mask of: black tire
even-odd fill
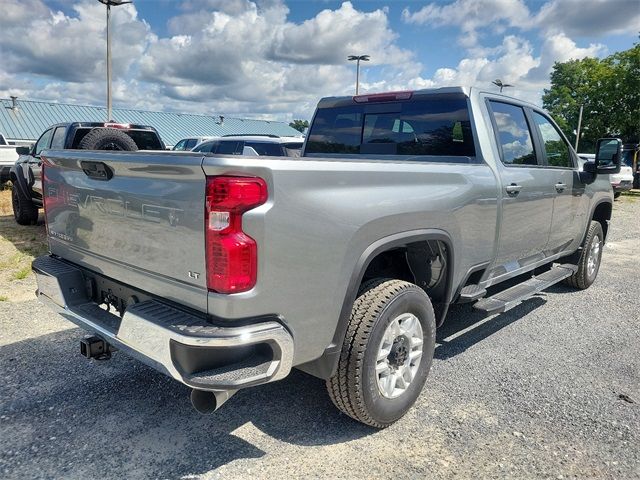
[[[411,283],[399,280],[379,279],[374,282],[368,282],[362,290],[354,303],[347,332],[344,341],[337,371],[326,383],[329,395],[335,406],[349,416],[365,424],[378,428],[385,428],[401,418],[414,404],[422,390],[432,363],[435,346],[436,325],[434,312],[430,299],[421,288]],[[386,398],[378,386],[378,377],[376,373],[377,355],[387,328],[398,316],[406,313],[412,314],[419,320],[423,335],[422,356],[414,376],[405,391],[395,398]]]
[[[138,150],[137,146],[133,139],[126,133],[120,130],[112,128],[95,128],[85,135],[78,145],[79,149],[96,150],[109,150],[132,151]]]
[[[578,269],[573,275],[564,280],[566,284],[577,289],[585,289],[592,285],[596,278],[599,270],[602,256],[602,251],[604,244],[604,238],[602,226],[598,221],[591,221],[589,227],[580,255],[577,265]],[[595,253],[596,255],[593,265],[590,269],[590,257]],[[594,247],[596,242],[599,243],[596,253]]]
[[[37,224],[38,218],[38,207],[32,202],[30,198],[25,197],[18,185],[14,184],[12,187],[12,204],[14,216],[17,223],[21,225],[33,225]]]

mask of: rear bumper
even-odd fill
[[[618,191],[622,191],[631,190],[633,186],[633,181],[631,180],[621,180],[621,181],[614,183],[612,183],[613,190],[617,192]]]
[[[51,256],[43,256],[35,259],[32,266],[36,275],[38,286],[37,295],[40,300],[62,316],[84,329],[101,337],[110,344],[158,370],[193,388],[212,391],[234,390],[282,379],[290,372],[294,350],[292,337],[282,325],[274,320],[235,327],[221,327],[208,323],[205,319],[154,300],[148,300],[129,306],[122,317],[107,311],[96,303],[87,298],[85,273],[79,268]]]

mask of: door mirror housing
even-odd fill
[[[31,151],[31,147],[25,146],[20,146],[15,149],[18,155],[29,155]]]
[[[595,162],[596,173],[601,174],[615,174],[620,172],[621,162],[622,141],[617,138],[602,138],[597,141],[596,147]]]

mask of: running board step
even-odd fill
[[[564,264],[555,266],[548,271],[487,298],[482,299],[474,304],[473,308],[492,314],[506,312],[537,293],[551,286],[572,275],[577,270],[577,266],[568,264]]]
[[[458,301],[460,303],[467,303],[475,301],[485,296],[487,292],[485,289],[475,284],[465,286],[461,291]]]

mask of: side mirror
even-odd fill
[[[18,155],[29,155],[31,151],[31,147],[24,146],[20,146],[15,149]]]
[[[601,174],[615,174],[620,172],[621,162],[622,141],[617,138],[602,138],[597,141],[596,148],[595,161],[596,173]]]

